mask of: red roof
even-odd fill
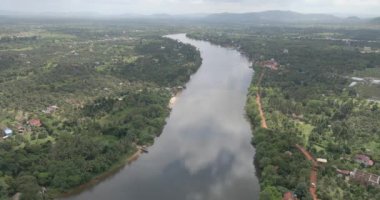
[[[341,174],[346,175],[350,175],[350,171],[348,170],[343,170],[337,169],[336,171]]]
[[[273,70],[278,70],[278,65],[279,65],[276,61],[272,60],[268,60],[270,61],[263,61],[262,64],[263,66],[269,68]]]
[[[42,126],[42,124],[40,120],[38,119],[32,119],[30,120],[29,121],[29,125],[33,126],[38,127]]]
[[[291,192],[286,192],[283,197],[283,200],[294,200],[293,195]]]
[[[357,155],[356,154],[355,159],[358,161],[360,161],[367,164],[367,165],[372,166],[374,163],[369,156],[361,154]]]

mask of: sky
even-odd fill
[[[48,12],[54,13],[61,12],[90,12],[108,15],[131,14],[155,14],[159,13],[176,14],[211,13],[230,12],[252,12],[270,10],[288,10],[306,13],[326,13],[346,16],[355,15],[365,17],[376,16],[380,16],[380,0],[0,0],[0,10],[6,11],[23,12],[43,13]]]

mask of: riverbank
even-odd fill
[[[260,198],[265,198],[272,194],[273,199],[282,199],[282,196],[290,191],[295,191],[291,188],[287,188],[283,187],[280,182],[274,180],[278,179],[289,180],[287,184],[292,184],[295,188],[297,184],[294,180],[306,178],[301,176],[298,173],[299,170],[306,170],[309,166],[308,162],[298,150],[294,146],[300,139],[294,133],[285,131],[283,129],[278,123],[279,118],[290,125],[288,118],[278,116],[278,113],[272,111],[268,112],[272,109],[268,106],[269,96],[272,92],[270,88],[261,86],[265,78],[264,74],[272,73],[259,66],[254,66],[255,71],[255,75],[252,80],[250,91],[247,102],[246,111],[251,122],[253,138],[252,143],[256,150],[255,161],[254,163],[259,173],[258,178],[259,176],[261,187]],[[270,124],[275,126],[269,127],[267,123],[268,118],[271,122]],[[279,186],[281,186],[281,190],[278,190]],[[269,182],[273,179],[275,182]]]
[[[146,149],[139,146],[135,146],[133,151],[125,156],[121,160],[114,164],[108,169],[104,172],[91,178],[88,182],[62,193],[57,192],[56,196],[63,199],[71,199],[71,197],[75,197],[81,193],[94,187],[101,182],[110,178],[111,178],[132,163],[137,160],[142,153],[147,153]],[[154,140],[160,136],[164,127],[166,126],[166,120],[169,118],[171,111],[174,107],[180,94],[185,87],[183,86],[179,86],[172,88],[164,88],[169,91],[172,96],[164,96],[167,98],[165,110],[166,115],[162,117],[166,119],[159,132],[153,140],[148,140],[140,141],[140,145],[153,145]],[[200,58],[198,58],[196,64],[196,69],[194,73],[198,70],[202,63]],[[190,80],[191,75],[187,73],[187,78],[182,81],[186,81]],[[185,82],[181,82],[180,85],[186,84]],[[187,44],[183,46],[188,46]]]
[[[110,169],[103,173],[98,175],[93,178],[88,182],[70,190],[59,195],[58,194],[59,198],[63,198],[72,196],[80,193],[94,186],[112,176],[116,174],[125,167],[126,167],[136,161],[143,152],[142,148],[137,146],[134,151],[131,152],[135,152],[127,155],[126,154],[125,158],[114,164]],[[168,108],[173,109],[179,97],[183,90],[179,90],[171,97],[168,104]]]
[[[168,107],[171,109],[173,109],[175,105],[176,104],[179,97],[182,92],[182,90],[180,90],[174,94],[171,98],[169,102]]]
[[[88,182],[79,186],[62,193],[58,194],[57,196],[59,199],[64,198],[66,198],[80,193],[84,191],[93,187],[103,181],[116,174],[125,167],[126,167],[136,161],[142,153],[141,149],[136,147],[134,151],[126,156],[118,162],[111,166],[110,169],[98,175],[93,178]]]
[[[172,110],[161,136],[155,140],[155,144],[149,150],[149,154],[145,155],[130,167],[126,167],[115,176],[91,189],[69,199],[76,200],[89,199],[93,200],[114,199],[130,199],[149,200],[153,198],[162,199],[175,199],[198,198],[226,200],[232,199],[251,200],[258,200],[259,188],[254,166],[252,165],[254,150],[250,144],[251,132],[249,124],[244,116],[244,107],[246,99],[246,93],[242,92],[248,89],[252,75],[252,71],[249,67],[249,61],[236,51],[211,45],[207,42],[191,40],[182,34],[170,37],[188,44],[192,44],[200,50],[204,61],[200,70],[194,74],[181,95],[180,100]],[[220,185],[220,193],[209,193],[215,184]],[[178,99],[172,97],[172,106]],[[214,169],[218,169],[216,174],[211,175]],[[224,167],[220,166],[222,161]],[[232,184],[223,184],[227,182]]]
[[[133,150],[118,162],[114,164],[108,169],[104,172],[92,178],[88,182],[71,189],[62,193],[58,193],[57,195],[53,195],[61,199],[62,197],[62,199],[77,195],[84,191],[85,191],[95,186],[101,182],[115,175],[119,172],[126,167],[131,164],[139,158],[142,153],[144,153],[141,146],[136,146],[135,144],[134,150]],[[168,103],[168,108],[171,109],[173,108],[181,91],[175,93],[175,95],[171,97]],[[142,145],[153,145],[147,143]],[[168,117],[167,115],[166,118]]]
[[[282,199],[281,195],[290,191],[291,195],[296,194],[298,199],[376,199],[379,190],[369,189],[362,185],[347,182],[344,176],[336,175],[336,166],[352,171],[358,169],[368,172],[374,172],[379,171],[379,166],[364,167],[358,162],[354,162],[357,155],[365,155],[370,157],[374,160],[379,160],[379,153],[375,150],[379,144],[378,132],[380,111],[378,102],[367,100],[377,94],[376,81],[366,80],[351,77],[364,77],[375,76],[374,72],[378,71],[379,61],[375,55],[365,54],[347,48],[346,44],[320,40],[307,39],[308,37],[320,33],[317,29],[302,34],[302,39],[289,37],[289,34],[303,32],[298,28],[285,28],[281,30],[274,28],[266,28],[244,29],[231,31],[226,29],[217,33],[213,30],[200,30],[192,34],[197,38],[228,46],[232,45],[246,52],[253,59],[260,61],[275,59],[281,65],[275,70],[267,70],[261,88],[261,102],[269,128],[265,129],[260,127],[259,103],[255,103],[257,90],[256,80],[258,80],[261,67],[255,66],[255,76],[251,86],[247,107],[247,111],[254,128],[254,133],[253,143],[256,148],[256,159],[261,172],[260,181],[262,190],[260,196],[267,199]],[[317,172],[314,164],[297,149],[294,144],[298,144],[316,158],[320,158],[329,161],[320,165]],[[346,29],[347,36],[356,34],[357,30]],[[357,86],[349,84],[353,81],[358,82]],[[318,197],[312,194],[318,189]],[[333,29],[329,29],[333,33],[338,32]],[[359,81],[365,82],[359,85]]]
[[[309,191],[313,199],[314,200],[318,200],[317,193],[317,180],[318,166],[317,162],[314,158],[309,151],[308,151],[303,147],[297,144],[295,144],[295,146],[305,157],[308,160],[312,163],[312,166],[310,172],[310,182]],[[264,77],[265,73],[265,68],[261,73],[258,81],[256,84],[257,88],[256,101],[260,117],[261,123],[261,128],[266,129],[270,128],[267,125],[266,119],[262,104],[261,97],[261,83]],[[284,195],[285,196],[286,192]]]

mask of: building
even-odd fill
[[[315,159],[318,161],[316,162],[323,163],[324,163],[324,164],[328,162],[327,159],[319,158]]]
[[[336,172],[343,175],[348,176],[350,176],[351,172],[352,171],[347,170],[343,170],[337,169]]]
[[[372,52],[372,48],[370,47],[364,47],[362,51],[360,52],[363,53],[371,53]]]
[[[5,128],[3,131],[3,139],[5,139],[13,135],[13,130],[9,128]]]
[[[42,125],[41,121],[39,120],[41,119],[32,119],[28,121],[28,123],[30,126],[37,127],[41,127]]]
[[[355,161],[356,162],[363,165],[367,167],[370,167],[374,165],[374,161],[372,160],[371,159],[369,156],[363,154],[360,154],[356,155],[354,159]]]
[[[24,133],[26,130],[24,126],[20,125],[17,126],[18,133]]]
[[[59,107],[55,105],[52,105],[48,107],[44,110],[41,111],[46,114],[50,114],[54,113],[58,108],[59,110]]]
[[[284,192],[283,199],[284,200],[295,200],[294,196],[292,192],[286,192],[285,194]]]
[[[350,178],[351,176],[352,180],[356,181],[364,185],[378,187],[380,187],[380,176],[372,174],[365,172],[360,171],[356,169],[350,173]]]
[[[278,70],[278,67],[279,65],[273,58],[270,60],[262,62],[262,66],[269,68],[273,70]]]

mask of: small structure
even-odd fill
[[[17,126],[18,133],[24,133],[26,130],[24,126],[20,125]]]
[[[143,153],[148,153],[149,152],[147,147],[145,146],[138,146],[137,149],[138,149]]]
[[[49,106],[44,110],[41,111],[46,114],[50,114],[54,113],[58,108],[59,110],[59,107],[55,105],[50,105],[52,106]]]
[[[372,186],[380,188],[380,176],[373,174],[372,174],[365,172],[360,171],[356,169],[354,171],[350,173],[350,176],[353,180],[358,182],[364,185],[368,186]]]
[[[362,51],[360,52],[364,54],[367,53],[372,53],[372,48],[370,47],[366,47],[368,46],[364,47]]]
[[[5,128],[3,131],[3,139],[5,139],[13,135],[13,130],[9,128]]]
[[[372,160],[371,159],[369,156],[363,154],[359,154],[355,156],[354,160],[358,163],[362,164],[366,167],[370,167],[374,165],[374,161]]]
[[[30,126],[37,127],[41,127],[42,125],[41,120],[39,119],[32,119],[28,121],[28,123]]]
[[[284,200],[295,200],[294,196],[292,192],[286,192],[285,194],[284,192],[283,199]]]
[[[343,170],[337,169],[336,172],[343,175],[348,176],[350,176],[351,172],[352,171],[347,170]]]
[[[288,54],[289,52],[289,50],[288,49],[284,49],[283,52],[284,54]]]
[[[351,79],[355,81],[360,81],[358,82],[362,81],[366,81],[365,80],[364,78],[356,77],[351,77]]]
[[[315,159],[317,160],[317,162],[325,164],[328,162],[327,159],[319,158]]]
[[[265,61],[261,63],[262,65],[263,66],[270,69],[274,70],[278,70],[278,66],[279,66],[278,62],[274,61],[276,60],[272,58],[271,60]]]
[[[354,82],[356,81],[352,82],[349,86],[349,87],[353,87],[357,85],[358,83],[359,82]]]
[[[294,154],[293,153],[289,151],[286,151],[285,154],[286,155],[290,157]]]

